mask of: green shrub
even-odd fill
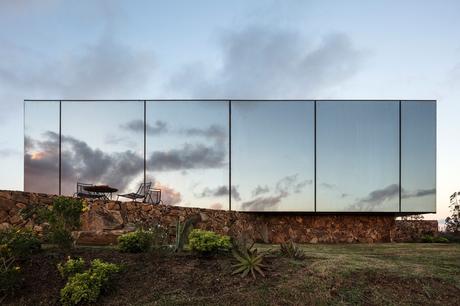
[[[231,249],[231,244],[230,237],[225,235],[220,235],[215,233],[211,231],[207,231],[199,229],[193,229],[189,236],[189,246],[191,250],[201,253],[206,254],[217,252],[219,250],[227,251]]]
[[[58,270],[63,278],[67,278],[78,273],[82,273],[84,270],[85,266],[85,262],[81,257],[77,259],[71,259],[69,256],[67,260],[65,263],[59,263],[57,266]]]
[[[60,247],[65,248],[70,248],[73,244],[72,231],[77,230],[80,226],[80,216],[86,207],[81,199],[62,197],[58,197],[54,199],[52,208],[42,208],[39,212],[40,218],[49,223],[49,228],[47,233],[47,237],[50,242],[56,244]]]
[[[448,238],[444,237],[435,237],[434,240],[435,243],[448,243],[450,242]]]
[[[11,228],[0,231],[0,245],[6,246],[9,250],[11,256],[16,257],[22,258],[37,252],[41,249],[41,243],[37,236],[29,229],[25,229]]]
[[[136,231],[124,234],[118,238],[118,248],[121,252],[136,253],[145,252],[149,251],[152,247],[153,242],[154,238],[153,233],[139,229]]]
[[[423,236],[421,239],[421,242],[426,243],[432,243],[434,242],[434,238],[432,236],[426,235],[427,236]]]
[[[0,245],[0,291],[1,295],[7,295],[12,293],[21,286],[23,280],[21,270],[19,265],[17,265],[15,259],[7,245],[3,244],[4,245]]]
[[[64,288],[61,289],[61,303],[64,305],[74,305],[91,303],[95,303],[101,294],[109,288],[116,273],[120,272],[120,267],[115,264],[105,262],[98,259],[96,259],[91,262],[91,268],[83,273],[78,273],[72,276],[70,276]]]

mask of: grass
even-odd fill
[[[277,245],[256,245],[261,250],[273,250],[265,261],[269,268],[266,272],[267,277],[254,280],[231,275],[231,264],[235,263],[231,256],[197,257],[189,253],[168,255],[140,254],[122,254],[109,247],[95,248],[91,247],[79,248],[72,251],[72,256],[81,256],[86,259],[99,258],[124,265],[126,269],[115,289],[100,300],[97,305],[370,305],[460,305],[460,244],[415,244],[384,244],[300,245],[307,255],[305,260],[297,260],[280,257]],[[55,268],[56,263],[64,259],[68,255],[52,249],[48,249],[34,258],[27,274],[28,280],[20,298],[11,300],[8,305],[47,305],[56,303],[62,282]]]

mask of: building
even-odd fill
[[[24,181],[25,191],[70,195],[74,194],[77,181],[114,186],[121,192],[135,191],[141,181],[151,181],[162,190],[165,204],[240,211],[332,213],[432,213],[436,211],[436,101],[377,100],[373,101],[353,100],[258,101],[252,100],[146,100],[124,101],[25,100],[25,130]]]

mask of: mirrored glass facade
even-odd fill
[[[235,210],[244,211],[314,211],[314,101],[238,101],[232,103],[232,173],[233,195],[232,206]]]
[[[242,211],[284,212],[371,213],[420,213],[436,211],[436,101],[395,101],[306,100],[302,101],[182,100],[85,101],[64,100],[60,101],[25,101],[24,178],[25,191],[70,195],[75,194],[77,182],[106,185],[119,189],[117,193],[136,192],[142,182],[151,182],[153,188],[161,189],[163,203],[168,205]]]
[[[155,187],[162,190],[163,202],[173,205],[218,209],[229,209],[229,150],[228,101],[147,101],[146,119],[147,181],[152,182]]]
[[[143,129],[144,107],[143,103],[134,101],[128,102],[120,102],[76,101],[74,102],[62,102],[61,127],[62,134],[61,139],[62,144],[61,159],[62,174],[61,181],[63,195],[73,195],[76,191],[76,183],[105,184],[118,189],[119,193],[136,192],[139,184],[143,182]]]
[[[59,102],[54,101],[43,101],[37,102],[33,101],[25,102],[24,111],[24,190],[31,192],[39,192],[53,194],[59,194],[59,122],[60,106]]]
[[[436,212],[436,105],[434,101],[402,101],[401,108],[401,173],[401,212],[416,212],[420,211],[429,212]]]

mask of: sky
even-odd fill
[[[458,132],[458,121],[460,90],[460,3],[456,1],[150,1],[81,1],[75,2],[51,0],[39,1],[10,1],[0,0],[0,189],[23,189],[23,99],[133,99],[182,98],[305,99],[436,99],[437,104],[437,213],[426,218],[444,219],[448,214],[449,195],[460,189],[460,170]],[[213,166],[208,170],[214,172],[226,162],[211,154],[208,148],[221,149],[218,138],[212,134],[212,122],[194,127],[194,136],[200,141],[191,147],[182,142],[172,153],[185,152],[191,157],[207,151]],[[79,122],[68,125],[67,145],[74,151],[79,148],[109,164],[115,156],[102,154],[90,143],[81,143],[85,130],[71,127]],[[286,172],[286,180],[280,177],[280,182],[295,191],[297,186],[308,187],[308,178]],[[121,133],[107,136],[104,132],[104,144],[116,151],[116,143],[132,137]],[[138,166],[129,155],[118,156],[118,167],[127,167],[133,174]],[[219,194],[223,190],[218,185],[196,189],[196,195]],[[174,127],[176,135],[191,136],[184,131],[193,127]],[[136,114],[128,114],[124,119],[132,119],[129,127],[135,130]],[[152,131],[161,130],[161,121],[152,123]],[[129,153],[134,154],[138,151],[136,140]],[[91,125],[91,121],[75,117],[76,121]],[[164,155],[158,154],[154,157],[164,161]],[[48,142],[53,140],[53,134],[47,134]],[[71,168],[76,174],[84,170]],[[258,193],[267,189],[262,184]],[[185,169],[189,171],[205,171],[201,169]]]

